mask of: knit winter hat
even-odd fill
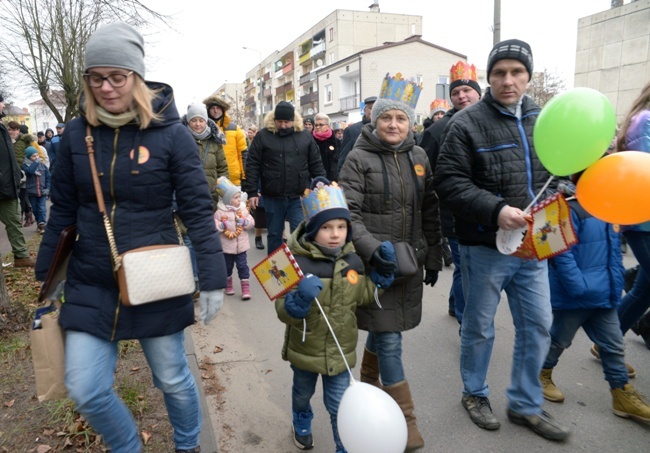
[[[487,68],[487,78],[488,82],[493,67],[497,61],[504,59],[512,59],[520,61],[525,66],[529,76],[529,82],[533,73],[533,58],[532,51],[528,43],[517,39],[511,39],[509,40],[501,41],[495,45],[489,54]]]
[[[347,221],[348,225],[348,233],[346,238],[346,242],[350,240],[351,236],[351,218],[346,199],[343,191],[336,182],[331,182],[324,177],[315,177],[311,185],[311,190],[305,190],[305,194],[301,197],[301,201],[304,215],[306,220],[305,229],[305,236],[307,240],[313,241],[322,225],[330,220],[337,219],[343,219]]]
[[[222,199],[225,204],[229,205],[233,196],[240,192],[240,188],[235,185],[227,178],[224,176],[220,176],[217,181],[216,191]]]
[[[133,71],[144,79],[145,73],[144,54],[144,39],[138,31],[126,23],[118,22],[101,27],[95,31],[86,44],[84,59],[84,72],[95,67],[113,67]]]
[[[25,157],[28,159],[30,159],[32,155],[37,154],[38,154],[38,150],[34,147],[32,146],[28,146],[25,150]]]
[[[194,118],[199,117],[203,119],[207,122],[208,117],[206,107],[203,103],[194,103],[188,106],[186,118],[188,122]]]
[[[396,100],[383,98],[379,98],[373,105],[371,113],[371,123],[373,127],[376,127],[376,121],[384,112],[395,109],[403,111],[409,117],[409,125],[412,126],[415,122],[415,114],[412,108],[403,102]]]
[[[290,103],[285,101],[281,101],[276,105],[274,113],[275,114],[274,119],[277,120],[294,121],[295,113],[294,106]]]

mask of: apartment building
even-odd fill
[[[260,63],[247,72],[244,84],[244,115],[249,123],[256,123],[280,101],[291,101],[304,117],[313,114],[321,108],[318,77],[321,70],[363,50],[379,46],[386,42],[397,42],[413,36],[422,34],[422,17],[418,16],[387,13],[381,13],[376,2],[366,11],[336,10],[298,37],[284,48],[265,57],[260,56]],[[359,80],[356,93],[354,87],[347,86],[343,92],[347,96],[360,93],[361,85]]]
[[[587,87],[595,89],[605,94],[615,108],[618,122],[622,121],[625,115],[629,110],[634,99],[640,94],[641,90],[650,80],[650,0],[637,0],[625,4],[621,1],[612,1],[612,9],[579,19],[578,28],[574,86],[579,87]]]

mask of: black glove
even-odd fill
[[[423,282],[425,285],[429,285],[433,288],[436,282],[437,282],[438,278],[439,271],[430,269],[426,269],[425,272],[425,276]]]
[[[381,256],[380,247],[378,247],[373,253],[370,260],[370,264],[381,274],[386,275],[393,274],[397,269],[397,263],[394,261],[388,261]]]

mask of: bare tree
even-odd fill
[[[557,74],[548,72],[546,68],[541,72],[535,72],[530,81],[526,92],[541,108],[554,96],[565,90],[566,84],[564,80]]]
[[[77,115],[77,100],[80,92],[83,63],[83,50],[88,39],[98,26],[104,23],[120,20],[136,26],[146,24],[156,20],[166,21],[166,17],[152,10],[138,0],[3,0],[3,6],[0,10],[0,20],[2,24],[3,38],[0,42],[0,60],[5,73],[20,73],[39,94],[59,121],[65,122]],[[51,96],[53,89],[63,90],[65,98],[65,110],[60,112]]]

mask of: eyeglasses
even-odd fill
[[[328,124],[318,123],[314,124],[314,127],[319,128],[323,127],[328,126]]]
[[[116,88],[123,87],[126,83],[128,77],[133,74],[133,70],[126,74],[111,74],[107,76],[103,76],[97,73],[89,73],[83,74],[84,80],[85,78],[87,84],[92,88],[99,88],[103,86],[105,80],[112,86],[110,87]]]

